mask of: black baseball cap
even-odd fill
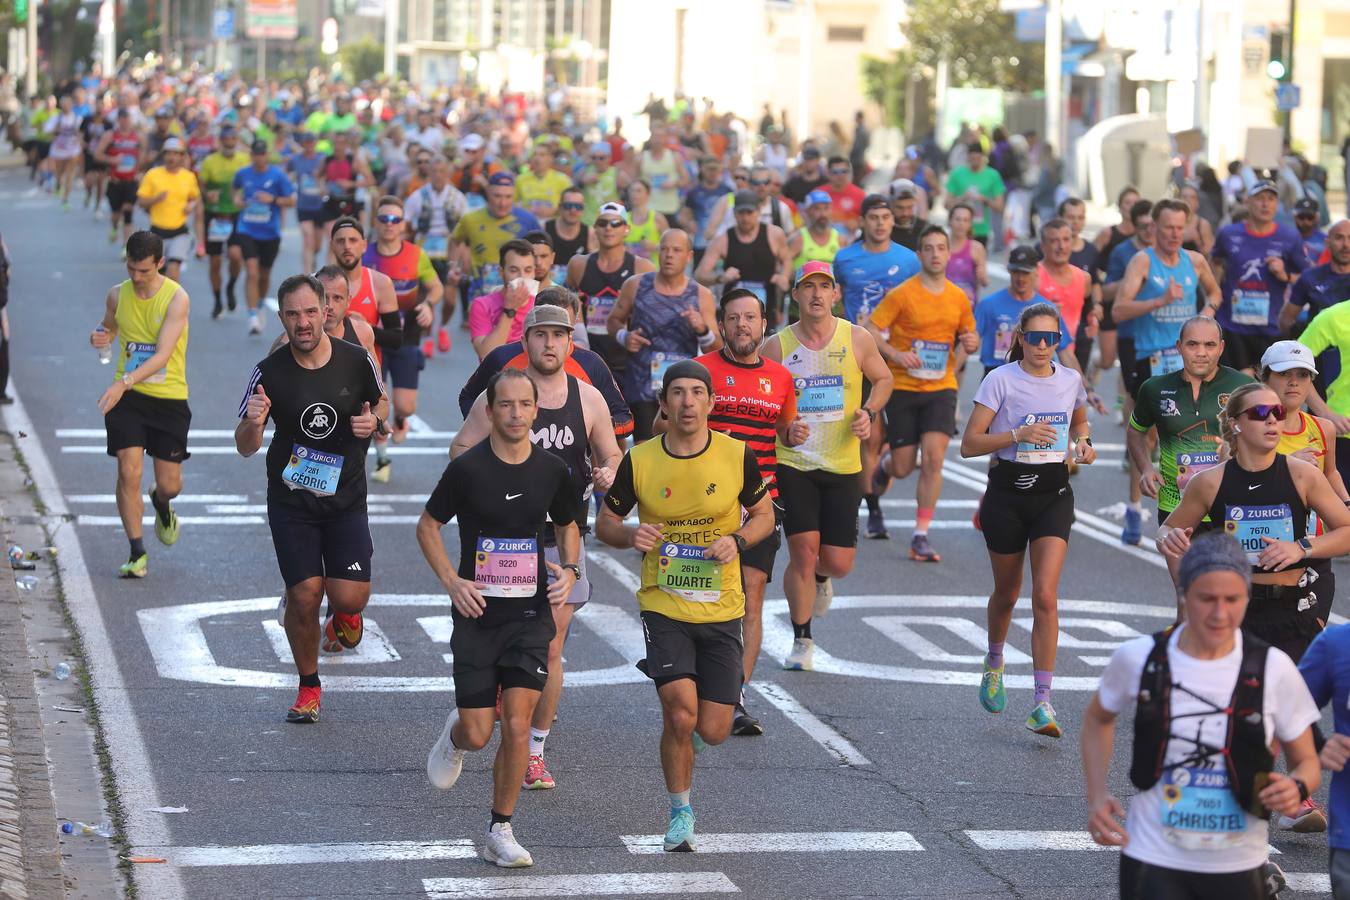
[[[1010,253],[1007,268],[1009,272],[1035,272],[1040,261],[1040,253],[1032,246],[1022,245],[1014,248]]]
[[[337,219],[334,223],[330,231],[330,238],[343,228],[351,228],[355,230],[361,238],[365,238],[364,230],[360,223],[356,218],[349,216],[344,216]]]
[[[253,141],[251,145],[251,153],[255,155],[266,154],[270,151],[266,141],[259,139]]]
[[[860,215],[865,217],[871,210],[878,208],[883,208],[890,211],[890,201],[885,197],[879,194],[874,193],[866,196],[860,206]]]
[[[707,368],[697,361],[690,359],[684,359],[673,364],[665,372],[662,380],[661,395],[663,399],[674,380],[691,378],[703,382],[709,393],[712,393],[712,378]]]
[[[1295,215],[1317,215],[1320,211],[1320,207],[1318,201],[1312,198],[1305,197],[1297,201],[1294,206],[1294,211]]]

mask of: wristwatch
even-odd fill
[[[125,387],[130,388],[135,384],[131,377],[131,373],[127,372],[122,376],[121,381]]]
[[[869,421],[875,422],[879,412],[870,408],[864,407],[863,408],[867,413],[869,417]]]
[[[579,565],[575,563],[564,563],[559,567],[563,569],[571,570],[578,581],[581,579],[581,570]]]
[[[1306,535],[1297,541],[1298,545],[1305,551],[1305,558],[1311,554],[1312,548],[1311,540]]]
[[[519,309],[507,308],[502,309],[502,314],[508,318],[512,319],[516,318]]]
[[[744,554],[748,546],[748,543],[744,537],[738,532],[732,532],[730,536],[736,544],[738,554]]]
[[[1081,437],[1076,439],[1074,443],[1081,442],[1085,443],[1090,447],[1094,446],[1092,439],[1090,435],[1085,435]]]
[[[379,435],[384,436],[388,435],[390,433],[385,421],[377,416],[376,419],[376,430]]]

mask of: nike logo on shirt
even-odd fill
[[[509,501],[510,500],[516,499],[524,495],[522,493],[514,494],[505,494],[505,499]]]

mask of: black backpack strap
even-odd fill
[[[1244,630],[1242,634],[1242,658],[1229,708],[1228,732],[1225,745],[1225,763],[1228,771],[1230,787],[1244,809],[1260,818],[1268,815],[1257,796],[1257,780],[1272,771],[1274,760],[1267,743],[1264,718],[1264,696],[1266,664],[1270,647],[1268,643]]]
[[[1161,776],[1167,745],[1170,716],[1171,677],[1167,650],[1175,625],[1153,635],[1154,643],[1141,671],[1134,721],[1134,738],[1130,776],[1131,781],[1140,791],[1152,788]]]

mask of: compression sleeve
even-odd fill
[[[398,311],[380,313],[380,325],[373,328],[375,342],[379,347],[389,350],[395,350],[401,348],[403,336],[401,318]]]

